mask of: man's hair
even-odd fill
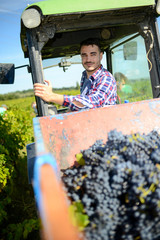
[[[83,40],[80,44],[80,52],[82,47],[83,46],[96,45],[99,49],[100,52],[102,52],[100,42],[101,41],[97,38],[89,38],[85,40]]]

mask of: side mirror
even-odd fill
[[[6,64],[0,63],[0,84],[13,84],[14,82],[15,69],[14,64],[8,64],[8,63]]]
[[[124,60],[136,60],[137,58],[137,42],[135,41],[130,41],[132,42],[125,43],[123,46],[123,52]]]

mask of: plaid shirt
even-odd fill
[[[85,109],[97,108],[102,107],[106,105],[112,105],[116,104],[117,96],[117,91],[116,82],[114,78],[110,72],[103,68],[102,64],[101,67],[87,79],[87,74],[85,70],[82,74],[82,76],[80,86],[80,95],[72,96],[64,95],[64,101],[63,106],[69,107],[72,111],[77,111]],[[84,107],[79,107],[74,104],[73,103],[74,100],[78,101],[84,105]]]

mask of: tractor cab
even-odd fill
[[[52,77],[56,81],[62,82],[69,81],[71,78],[77,82],[80,81],[82,71],[81,60],[79,53],[80,42],[88,38],[93,37],[99,38],[104,55],[102,64],[111,72],[117,81],[118,99],[117,103],[122,104],[122,103],[133,102],[154,98],[158,98],[160,94],[160,64],[159,33],[157,23],[157,18],[160,12],[159,1],[153,0],[132,0],[128,1],[124,0],[115,0],[111,1],[107,0],[103,0],[99,1],[95,0],[84,2],[80,0],[75,1],[71,0],[58,0],[54,1],[50,0],[46,0],[29,5],[23,12],[21,16],[21,31],[20,36],[22,49],[24,53],[24,57],[29,59],[29,65],[28,69],[32,76],[33,83],[44,83],[45,78],[51,80]],[[37,96],[36,98],[38,116],[44,116],[49,115],[49,105]],[[57,74],[60,71],[64,73],[63,77]]]

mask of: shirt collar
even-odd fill
[[[102,72],[103,66],[101,63],[101,67],[100,65],[99,69],[95,70],[97,71],[93,73],[89,78],[89,79],[93,81],[94,79],[98,78],[101,72]],[[87,77],[86,69],[83,73],[83,77],[84,75],[86,79]]]
[[[96,69],[98,70],[92,74],[91,77],[95,79],[98,78],[102,71],[103,67],[102,63],[100,67],[98,68],[100,69]]]

